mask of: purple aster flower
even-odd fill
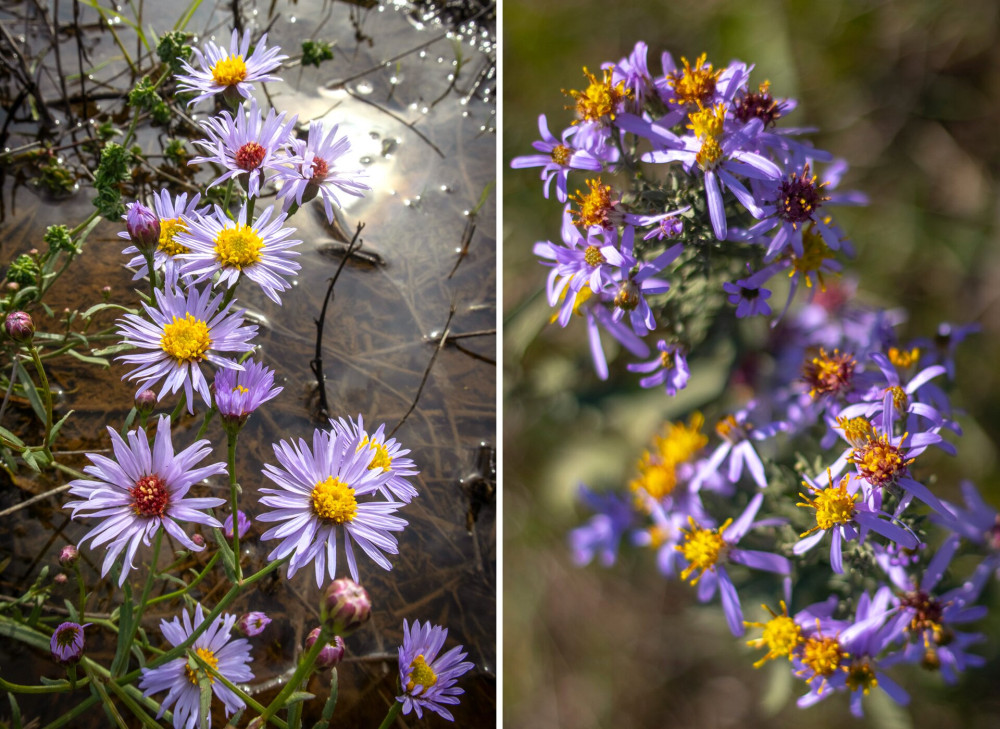
[[[718,529],[699,525],[693,517],[689,517],[689,529],[684,530],[684,541],[676,547],[688,564],[679,577],[684,580],[691,578],[691,584],[698,584],[698,599],[704,603],[713,598],[718,586],[724,613],[733,636],[740,636],[744,633],[743,615],[737,591],[724,565],[724,561],[785,575],[790,573],[790,563],[784,556],[759,551],[741,549],[735,546],[754,525],[753,521],[763,501],[763,493],[757,493],[750,501],[744,511],[736,520],[727,519]]]
[[[200,693],[199,678],[207,673],[201,668],[193,669],[187,657],[179,657],[155,668],[142,668],[139,687],[147,697],[162,691],[168,692],[160,704],[158,720],[172,707],[174,729],[194,729],[199,719]],[[249,667],[251,661],[249,641],[243,638],[232,639],[231,632],[238,617],[225,613],[216,617],[212,624],[187,649],[232,683],[246,683],[255,677]],[[160,627],[164,638],[174,647],[184,642],[206,619],[199,603],[195,608],[193,621],[187,608],[171,621],[161,620]],[[223,702],[226,716],[230,716],[245,705],[242,699],[220,681],[210,675],[212,692]]]
[[[160,222],[155,213],[140,202],[128,203],[126,214],[122,216],[126,223],[125,237],[131,241],[137,250],[149,250],[157,245],[160,235]]]
[[[383,495],[390,500],[394,497],[408,504],[419,493],[408,479],[420,473],[414,461],[407,456],[410,452],[393,438],[385,439],[385,424],[380,424],[372,435],[365,430],[362,416],[359,414],[356,421],[348,419],[329,420],[335,434],[359,441],[358,448],[367,448],[374,452],[372,460],[368,467],[369,470],[382,469],[378,488]]]
[[[995,552],[1000,552],[1000,515],[996,509],[984,500],[972,482],[965,480],[960,485],[966,507],[965,509],[944,501],[948,514],[930,514],[931,521],[978,545],[983,545]]]
[[[204,46],[204,51],[194,48],[194,64],[182,60],[182,66],[186,74],[177,75],[178,91],[198,93],[190,102],[189,106],[220,92],[226,92],[231,99],[237,94],[247,99],[252,98],[252,83],[278,81],[282,79],[269,74],[280,67],[287,56],[281,55],[278,47],[266,48],[267,34],[262,35],[250,56],[251,31],[247,28],[241,40],[235,28],[232,33],[228,52],[221,46],[211,41]]]
[[[274,385],[274,372],[259,362],[251,360],[243,364],[243,369],[239,370],[229,367],[222,369],[217,373],[212,387],[215,405],[223,420],[242,426],[250,415],[259,407],[282,392],[283,387]]]
[[[334,218],[333,206],[342,207],[338,192],[361,198],[370,187],[362,182],[365,174],[361,169],[346,166],[342,158],[350,152],[351,146],[347,136],[338,136],[339,125],[328,128],[320,121],[312,121],[309,126],[307,140],[292,140],[296,161],[289,165],[284,165],[276,169],[274,179],[281,182],[278,196],[283,202],[283,208],[286,212],[293,202],[299,206],[321,194],[327,218],[332,223]]]
[[[58,626],[51,637],[50,646],[52,657],[58,663],[65,665],[75,664],[79,661],[83,654],[85,642],[83,629],[91,624],[82,625],[72,622],[64,622]]]
[[[636,227],[643,227],[656,224],[644,237],[644,240],[649,240],[655,237],[659,240],[676,238],[682,234],[684,230],[683,220],[678,216],[691,208],[687,206],[677,210],[658,215],[648,216],[637,216],[634,221]]]
[[[580,128],[573,126],[563,132],[561,141],[551,134],[547,125],[546,118],[543,113],[539,118],[539,130],[542,140],[533,142],[532,146],[541,154],[516,157],[511,162],[511,167],[515,169],[542,167],[540,178],[544,181],[543,196],[548,200],[552,180],[556,180],[556,196],[559,202],[565,202],[567,198],[567,177],[570,169],[602,171],[602,161],[587,150],[577,149],[571,145],[571,138]]]
[[[606,248],[601,251],[609,264],[620,269],[614,274],[618,281],[613,303],[615,308],[613,316],[615,321],[620,321],[627,314],[633,331],[639,336],[643,336],[646,332],[655,329],[656,322],[645,296],[666,293],[670,287],[669,282],[652,277],[679,257],[684,249],[684,243],[678,243],[665,251],[649,262],[640,262],[633,254],[634,228],[627,224],[622,234],[620,249]]]
[[[678,67],[668,51],[661,54],[663,76],[654,80],[654,84],[663,102],[669,106],[676,107],[672,121],[665,126],[672,126],[681,120],[688,109],[693,112],[722,103],[729,104],[737,93],[745,88],[753,67],[739,61],[734,61],[724,68],[716,70],[707,60],[707,55],[703,54],[696,59],[693,67],[685,57],[680,58],[684,68]]]
[[[640,379],[639,383],[642,388],[650,388],[665,384],[666,394],[673,396],[686,387],[690,373],[684,349],[676,344],[668,345],[665,340],[659,340],[656,346],[659,352],[651,361],[642,363],[632,363],[627,366],[629,371],[644,373],[654,373]]]
[[[175,455],[171,437],[170,418],[164,415],[159,417],[152,450],[143,431],[133,430],[126,433],[127,443],[114,429],[108,427],[115,459],[94,453],[87,454],[92,464],[84,468],[84,472],[95,479],[78,479],[70,482],[70,493],[82,499],[65,504],[77,516],[99,517],[103,520],[81,539],[80,544],[90,538],[94,547],[107,543],[109,548],[102,567],[102,577],[106,576],[118,556],[125,550],[125,555],[119,585],[123,585],[133,566],[132,562],[140,543],[150,544],[151,537],[161,528],[187,548],[197,552],[203,549],[188,537],[178,522],[192,522],[214,527],[223,526],[204,510],[225,504],[224,498],[185,498],[192,485],[210,476],[226,472],[226,466],[221,462],[198,468],[193,467],[212,452],[209,440],[199,440]]]
[[[578,492],[578,498],[590,509],[597,512],[585,525],[574,529],[568,534],[575,564],[582,566],[588,564],[597,555],[602,566],[611,566],[615,562],[621,538],[634,522],[635,514],[631,501],[627,496],[613,492],[602,494],[591,490],[581,483]]]
[[[248,637],[254,637],[261,634],[269,623],[273,621],[264,612],[256,611],[252,611],[241,616],[236,623],[237,629],[244,635]]]
[[[614,266],[608,262],[605,252],[611,255],[617,255],[617,228],[589,227],[585,236],[576,228],[568,204],[564,209],[561,231],[564,245],[559,245],[546,241],[536,243],[533,250],[539,258],[544,259],[542,263],[553,267],[549,277],[549,302],[554,307],[565,294],[564,289],[553,289],[552,284],[557,281],[566,285],[574,292],[588,285],[592,293],[599,294],[614,281]]]
[[[154,266],[161,271],[179,264],[178,254],[187,253],[188,249],[176,240],[177,234],[187,230],[185,219],[196,219],[205,212],[206,208],[199,210],[197,206],[201,195],[197,193],[188,201],[188,193],[181,193],[174,198],[166,188],[153,196],[154,209],[159,221],[159,235],[154,254]],[[126,255],[133,255],[126,265],[137,270],[132,280],[140,279],[148,274],[148,270],[145,257],[134,244],[121,251]],[[131,241],[129,233],[122,231],[117,236]]]
[[[220,207],[216,206],[213,213],[196,219],[189,219],[187,231],[178,235],[178,241],[191,251],[178,257],[184,261],[181,270],[181,275],[195,277],[193,282],[198,283],[218,274],[217,286],[234,287],[243,276],[258,284],[266,295],[277,304],[282,303],[278,294],[291,287],[285,278],[294,274],[300,269],[300,264],[293,259],[300,253],[289,249],[302,243],[297,239],[288,239],[297,229],[282,227],[287,216],[280,212],[271,220],[276,208],[268,206],[253,223],[247,223],[247,206],[243,205],[235,221],[231,220]]]
[[[613,84],[623,83],[625,88],[631,91],[631,98],[626,100],[626,107],[635,110],[641,110],[647,96],[655,92],[651,75],[648,69],[647,59],[648,47],[645,42],[639,40],[628,57],[620,59],[618,63],[608,63],[602,64],[602,69],[612,69],[612,75],[611,80]]]
[[[283,440],[273,446],[280,468],[266,463],[263,474],[277,485],[279,489],[263,488],[260,503],[273,510],[258,515],[259,522],[282,522],[263,534],[261,540],[279,539],[283,541],[267,556],[270,561],[291,555],[288,571],[289,579],[304,565],[313,561],[317,586],[322,586],[325,572],[332,579],[336,577],[338,535],[343,532],[344,549],[352,579],[358,580],[354,543],[384,570],[391,570],[391,564],[383,553],[398,554],[398,543],[392,533],[403,530],[408,522],[393,515],[403,504],[391,501],[359,501],[357,497],[372,496],[382,484],[381,469],[368,469],[377,454],[374,449],[362,447],[360,435],[338,434],[315,430],[312,448],[302,439],[293,445]]]
[[[244,537],[251,525],[251,521],[244,511],[237,509],[237,517],[238,535],[241,540]],[[231,540],[234,536],[233,531],[233,517],[230,513],[223,523],[224,533],[227,539]]]
[[[688,522],[688,515],[681,510],[668,510],[661,501],[647,496],[644,501],[653,522],[651,526],[635,531],[632,536],[633,544],[640,547],[648,547],[657,550],[657,564],[659,572],[666,577],[674,577],[682,560],[677,548],[683,539],[685,533],[684,529]]]
[[[767,281],[779,266],[773,264],[752,274],[746,278],[738,280],[734,283],[728,282],[723,282],[723,289],[729,296],[729,302],[737,307],[736,312],[737,318],[742,318],[759,315],[768,316],[772,313],[767,301],[771,296],[771,291],[763,287],[763,283]]]
[[[754,406],[753,402],[748,407],[727,416],[717,423],[716,430],[723,441],[702,466],[693,482],[693,488],[698,488],[703,481],[716,473],[724,461],[729,457],[728,480],[735,485],[741,477],[745,464],[759,488],[766,488],[767,483],[763,464],[752,443],[770,438],[787,428],[786,424],[780,421],[773,422],[761,427],[755,427],[749,419],[750,412]]]
[[[914,549],[921,543],[919,539],[908,527],[893,524],[891,515],[871,506],[868,501],[860,499],[860,479],[846,475],[840,481],[838,486],[834,486],[833,478],[828,469],[829,486],[824,489],[806,475],[802,484],[812,491],[812,495],[801,493],[803,500],[798,506],[814,509],[816,525],[800,535],[800,541],[795,544],[793,550],[796,555],[804,554],[815,546],[827,532],[831,533],[830,563],[833,571],[839,574],[843,574],[842,543],[856,539],[863,544],[867,530],[875,531],[903,548]]]
[[[273,169],[287,163],[302,162],[299,157],[282,155],[290,143],[297,116],[293,116],[285,122],[285,112],[277,114],[273,107],[264,119],[255,99],[251,99],[249,105],[243,103],[234,116],[223,110],[218,117],[211,117],[200,123],[207,136],[207,140],[194,140],[206,152],[208,156],[191,158],[189,164],[208,162],[222,166],[228,170],[212,182],[209,187],[220,184],[231,178],[248,174],[246,188],[250,197],[259,197],[265,170]]]
[[[193,412],[194,392],[198,392],[206,403],[212,403],[209,387],[201,368],[201,362],[206,361],[220,368],[242,368],[237,363],[223,357],[221,353],[236,353],[252,351],[254,345],[249,341],[256,335],[257,326],[244,326],[243,310],[232,311],[233,301],[219,309],[223,294],[212,295],[212,288],[206,287],[202,292],[192,285],[186,292],[177,287],[175,281],[168,277],[164,289],[156,291],[156,307],[143,303],[148,319],[130,313],[118,320],[118,331],[125,343],[149,352],[121,355],[118,359],[139,367],[122,378],[138,380],[140,392],[163,378],[164,382],[157,399],[183,388],[189,412]]]
[[[473,663],[463,661],[468,656],[459,645],[439,656],[449,632],[442,627],[416,621],[410,626],[404,618],[404,634],[403,643],[399,650],[399,679],[402,695],[395,697],[403,706],[403,713],[408,714],[413,710],[421,719],[426,708],[453,722],[454,718],[445,705],[457,705],[464,690],[455,685],[458,678],[473,668]]]

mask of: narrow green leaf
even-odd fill
[[[50,435],[49,442],[50,447],[54,444],[60,429],[69,417],[73,414],[74,410],[70,410],[60,419],[54,424]]]
[[[46,419],[46,413],[45,408],[32,380],[19,360],[15,362],[15,368],[17,372],[18,385],[24,393],[36,415],[43,424]]]
[[[11,707],[11,720],[13,729],[23,729],[21,713],[15,697],[13,693],[9,693],[8,696]]]
[[[96,365],[106,368],[110,368],[110,363],[108,359],[83,354],[75,349],[67,349],[67,354],[85,363]]]
[[[17,446],[24,446],[24,442],[13,433],[10,431],[0,426],[0,437],[9,442]]]
[[[91,354],[97,357],[116,354],[134,349],[133,345],[125,343],[121,343],[113,345],[97,350],[92,350]]]

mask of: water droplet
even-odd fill
[[[440,56],[436,58],[437,63],[442,63],[444,62],[444,58]]]
[[[367,95],[372,93],[374,89],[373,85],[367,81],[360,81],[355,88],[358,94]]]
[[[445,193],[450,193],[452,192],[452,188],[445,184],[440,186],[440,190]]]
[[[425,107],[427,106],[423,107],[422,106],[421,113],[426,115],[429,111],[429,107]]]
[[[422,59],[426,57],[426,55],[427,55],[425,50],[421,50],[418,55],[418,57]]]
[[[462,215],[466,217],[468,217],[470,214],[470,210],[463,210]]]
[[[297,22],[297,18],[294,16],[292,16],[289,18],[289,22],[293,24]]]
[[[370,166],[373,162],[373,158],[366,155],[359,159],[360,164],[366,166]]]

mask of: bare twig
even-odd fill
[[[412,131],[434,150],[443,160],[446,156],[440,148],[436,145],[412,123],[408,122],[404,119],[391,111],[380,106],[376,103],[345,88],[348,95],[357,100],[372,106],[407,127]]]
[[[354,250],[363,244],[359,237],[366,224],[359,222],[346,252],[329,284],[319,318],[315,321],[317,328],[317,335],[314,359],[310,361],[310,367],[317,381],[320,402],[319,407],[321,417],[325,418],[329,417],[329,407],[326,394],[322,357],[322,339],[327,308],[333,297],[333,290],[341,272]]]

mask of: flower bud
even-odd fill
[[[244,635],[248,637],[253,637],[259,635],[271,621],[271,620],[264,612],[254,611],[242,615],[238,620],[236,625],[239,631]]]
[[[244,537],[251,525],[251,521],[242,510],[238,510],[237,515],[238,535],[241,540]],[[233,539],[233,518],[231,513],[224,521],[224,533],[227,539]]]
[[[159,242],[160,230],[160,220],[153,211],[139,202],[128,205],[128,211],[125,216],[127,231],[134,245],[143,252],[155,249]]]
[[[352,633],[368,621],[371,615],[371,601],[365,589],[349,578],[338,578],[331,583],[326,591],[321,609],[321,616],[324,621],[331,626],[335,634],[343,636]]]
[[[152,413],[157,402],[157,398],[155,392],[148,390],[142,390],[135,396],[134,405],[137,411],[143,415],[148,415]]]
[[[62,548],[59,557],[59,564],[64,567],[71,567],[79,560],[79,553],[77,549],[74,545],[70,544]]]
[[[196,533],[196,534],[192,535],[191,540],[197,547],[202,548],[205,546],[205,541],[204,537],[200,534]]]
[[[343,639],[338,635],[332,638],[325,647],[320,650],[316,661],[315,666],[319,668],[327,668],[336,666],[342,660],[345,650],[345,645]],[[314,628],[307,637],[305,644],[306,649],[312,648],[319,636],[321,628]]]
[[[63,571],[54,576],[53,580],[55,584],[61,585],[66,583],[68,579],[67,575]]]
[[[54,631],[50,643],[50,647],[53,659],[60,664],[67,665],[77,663],[83,654],[84,646],[84,626],[71,622],[64,622]]]
[[[4,324],[7,335],[16,342],[22,343],[29,342],[33,337],[35,330],[33,322],[29,314],[23,311],[16,311],[8,313]]]

